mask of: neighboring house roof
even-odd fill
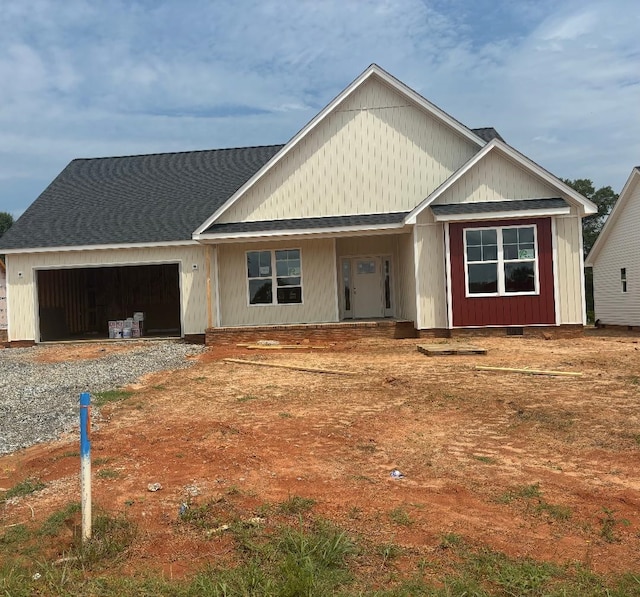
[[[240,186],[281,149],[282,145],[117,157],[73,160],[0,239],[0,249],[8,252],[13,249],[153,243],[192,242],[192,232],[235,192]]]
[[[632,194],[633,189],[636,184],[640,184],[640,166],[636,166],[632,170],[611,212],[607,218],[602,229],[585,261],[585,265],[593,267],[598,255],[605,244],[619,217]]]
[[[286,234],[297,233],[306,233],[333,232],[347,230],[369,230],[387,227],[402,227],[406,216],[409,212],[397,212],[360,215],[318,217],[277,220],[214,224],[204,232],[209,239],[211,235],[223,237],[235,237],[247,234],[254,236],[264,233],[282,233]]]
[[[582,214],[587,215],[597,213],[597,206],[574,190],[561,180],[498,138],[494,138],[436,189],[417,206],[411,212],[407,218],[407,223],[414,224],[418,215],[433,203],[439,197],[456,183],[477,164],[492,152],[498,152],[552,186],[575,205],[579,207]]]

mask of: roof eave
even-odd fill
[[[628,199],[627,198],[630,194],[631,189],[633,185],[640,182],[640,167],[634,167],[621,191],[617,200],[611,212],[607,218],[601,231],[585,260],[585,266],[593,267],[598,255],[606,241]]]

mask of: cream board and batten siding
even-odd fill
[[[181,318],[183,327],[182,334],[203,334],[207,325],[207,260],[206,253],[211,248],[203,246],[178,246],[174,247],[94,250],[13,254],[6,255],[8,267],[8,288],[9,340],[38,340],[37,335],[38,318],[37,303],[36,270],[41,269],[71,268],[78,267],[101,267],[166,263],[180,263],[180,286]],[[194,264],[198,266],[197,270],[192,269]],[[17,277],[21,271],[23,276]]]
[[[436,199],[434,205],[529,199],[549,198],[558,197],[558,191],[504,156],[494,151],[488,154],[476,164],[459,180]]]
[[[569,216],[554,218],[556,234],[555,240],[556,246],[556,261],[557,271],[555,276],[557,287],[556,297],[559,303],[556,310],[559,317],[558,324],[582,324],[584,299],[583,292],[583,270],[581,262],[581,219],[578,215],[575,207],[573,207]]]
[[[595,317],[605,324],[631,326],[640,326],[640,183],[635,183],[635,188],[631,190],[622,212],[618,214],[615,222],[598,254],[593,266],[594,286]],[[622,293],[621,268],[626,268],[627,292]]]
[[[0,265],[0,330],[6,330],[8,321],[7,320],[7,311],[6,288],[6,273],[4,269]]]
[[[447,313],[444,224],[434,222],[430,210],[426,210],[417,217],[415,229],[415,257],[417,265],[415,275],[416,281],[418,321],[416,323],[416,329],[447,328]]]
[[[218,219],[219,223],[230,222],[410,211],[472,156],[479,148],[378,80],[371,79],[358,89],[312,130],[282,159]]]
[[[417,326],[416,295],[416,278],[414,254],[414,237],[413,232],[410,234],[400,235],[398,238],[398,250],[396,262],[395,277],[396,299],[396,317],[411,321]]]
[[[298,241],[297,240],[278,242],[255,242],[240,244],[218,244],[218,265],[219,277],[221,326],[244,326],[333,322],[338,321],[337,302],[337,279],[334,244],[332,239]],[[246,255],[246,251],[273,250],[280,249],[301,249],[302,289],[303,304],[273,305],[249,305]]]

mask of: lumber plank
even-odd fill
[[[481,366],[479,365],[474,368],[481,371],[493,371],[510,372],[534,375],[563,376],[577,377],[582,376],[582,372],[554,371],[544,370],[512,368],[503,367]]]
[[[251,365],[258,366],[279,368],[302,371],[307,372],[328,374],[341,375],[355,375],[359,374],[355,372],[309,367],[305,367],[273,363],[231,358],[226,358],[222,361],[231,363]]]
[[[467,345],[445,344],[434,344],[430,345],[422,344],[417,346],[418,351],[429,356],[467,355],[480,354],[480,355],[487,354],[487,350],[479,347]]]

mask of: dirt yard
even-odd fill
[[[582,339],[545,341],[518,338],[476,339],[473,343],[489,350],[487,355],[430,357],[416,351],[417,340],[369,341],[305,350],[252,350],[236,347],[210,349],[190,369],[151,375],[140,381],[128,399],[105,406],[92,434],[94,503],[111,512],[124,512],[137,522],[140,531],[126,569],[155,569],[177,578],[212,560],[223,561],[230,550],[224,534],[188,532],[178,524],[180,504],[194,506],[220,496],[233,496],[236,516],[256,516],[262,506],[296,496],[315,499],[313,512],[367,541],[404,548],[396,566],[409,571],[421,560],[436,559],[442,536],[453,533],[512,556],[529,556],[538,560],[583,563],[599,573],[640,570],[640,337],[591,332]],[[42,520],[53,511],[79,499],[77,433],[0,459],[0,487],[6,489],[31,476],[46,482],[45,490],[11,501],[0,510],[0,526]],[[49,360],[95,358],[127,348],[123,344],[50,347]],[[475,370],[476,365],[581,372],[581,377],[540,376]],[[338,375],[224,362],[224,357],[351,372],[356,375]],[[158,492],[147,491],[149,483],[162,484]],[[404,478],[389,476],[397,468]]]

